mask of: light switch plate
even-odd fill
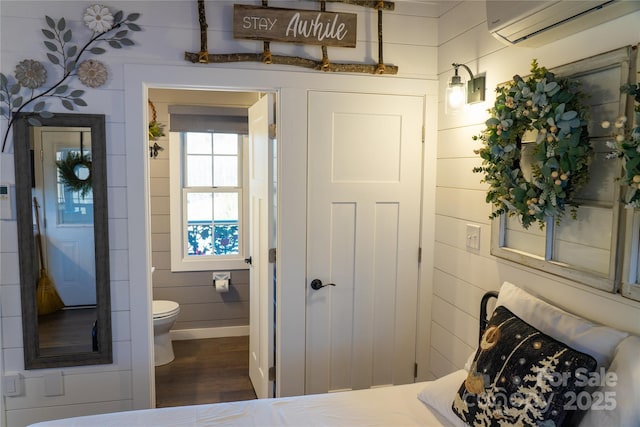
[[[22,395],[24,391],[24,380],[23,376],[19,373],[8,373],[3,376],[2,380],[3,390],[3,395],[7,397],[13,397]]]
[[[466,246],[468,249],[479,250],[480,248],[480,231],[481,227],[477,225],[467,224],[466,227]]]
[[[0,219],[7,220],[13,219],[12,196],[12,188],[10,184],[0,183]]]

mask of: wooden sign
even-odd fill
[[[254,6],[234,4],[233,38],[308,44],[329,46],[356,47],[357,14],[348,13],[338,13]]]

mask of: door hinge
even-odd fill
[[[426,142],[425,141],[425,136],[426,132],[424,124],[422,127],[422,134],[421,139],[422,137],[422,143]]]
[[[276,139],[277,132],[277,128],[276,124],[271,124],[270,123],[268,132],[269,134],[269,139],[273,140]]]
[[[423,248],[419,247],[418,252],[418,263],[421,263],[422,257],[422,249]]]
[[[268,373],[268,380],[271,381],[275,381],[276,377],[276,368],[277,367],[273,366],[269,368]]]
[[[268,252],[268,262],[271,263],[275,263],[276,261],[276,248],[270,248]]]
[[[414,365],[414,378],[417,378],[418,376],[418,365],[416,362]]]

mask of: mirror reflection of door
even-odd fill
[[[96,293],[93,212],[93,191],[89,188],[85,191],[75,190],[64,183],[56,162],[65,160],[69,154],[80,155],[89,160],[91,156],[91,129],[42,127],[37,129],[34,144],[36,159],[34,166],[35,183],[34,194],[40,206],[40,228],[46,269],[66,307],[62,312],[39,317],[39,333],[41,350],[48,348],[52,350],[57,346],[56,342],[65,342],[68,352],[68,345],[91,352],[91,330],[95,316]],[[70,325],[64,327],[60,322]]]

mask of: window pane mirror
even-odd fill
[[[56,114],[49,118],[43,118],[27,113],[20,113],[14,124],[14,148],[16,208],[19,246],[20,280],[23,329],[25,369],[31,369],[112,363],[112,354],[107,199],[105,123],[105,115],[75,114]]]

